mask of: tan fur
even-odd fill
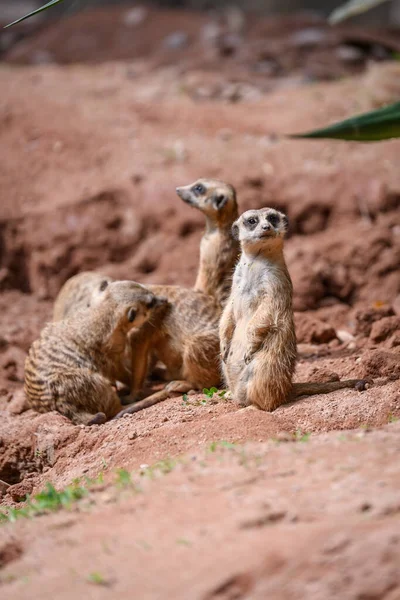
[[[94,272],[83,272],[68,279],[61,289],[56,299],[53,310],[53,321],[58,321],[67,318],[71,314],[82,308],[86,308],[90,306],[96,298],[102,294],[102,289],[106,283],[110,283],[113,278]]]
[[[148,370],[139,363],[143,359],[148,365],[152,355],[166,365],[169,380],[180,380],[181,384],[176,384],[180,391],[187,391],[192,388],[198,389],[218,385],[221,380],[219,354],[219,342],[218,325],[220,314],[220,308],[217,302],[211,297],[201,292],[175,286],[149,285],[148,288],[157,295],[161,294],[167,298],[172,306],[158,328],[151,327],[151,324],[146,324],[130,336],[132,351],[135,358],[132,365],[132,391],[134,395],[142,388],[144,381],[144,373]]]
[[[126,351],[114,366],[118,381],[129,384],[131,388],[131,397],[135,398],[142,388],[150,366],[159,360],[167,366],[167,380],[180,380],[180,384],[175,383],[179,390],[187,391],[192,388],[198,389],[218,385],[221,380],[219,361],[219,342],[218,325],[221,309],[217,301],[211,296],[201,292],[176,286],[146,285],[154,294],[165,296],[171,305],[166,315],[156,326],[150,322],[136,330],[129,333]],[[65,285],[63,289],[69,291],[69,295],[64,291],[62,301],[68,308],[69,314],[73,314],[73,298],[76,293],[84,307],[95,306],[101,296],[98,290],[98,279],[102,281],[102,276],[96,273],[96,279],[91,272],[80,273],[77,287]],[[63,315],[60,301],[58,315]]]
[[[102,422],[118,413],[122,407],[118,396],[112,385],[119,373],[114,367],[122,363],[126,348],[126,338],[129,331],[142,325],[150,319],[168,311],[167,299],[157,297],[147,289],[135,282],[123,281],[109,284],[96,299],[95,305],[89,310],[79,310],[68,319],[48,324],[42,332],[40,338],[31,346],[25,365],[25,392],[30,406],[39,412],[55,410],[68,417],[75,423],[89,424]]]
[[[233,186],[222,181],[202,178],[189,185],[176,188],[177,193],[185,202],[201,211],[206,219],[206,230],[201,240],[199,268],[194,288],[212,296],[223,306],[229,296],[232,282],[233,271],[239,256],[240,248],[238,241],[232,235],[231,229],[233,222],[238,218],[238,210],[235,190]]]
[[[283,253],[283,239],[287,229],[287,217],[273,208],[246,211],[234,224],[233,229],[241,242],[242,256],[235,270],[231,293],[220,321],[221,354],[223,361],[223,371],[228,386],[237,402],[243,406],[253,405],[263,410],[271,411],[303,394],[325,393],[345,387],[353,387],[363,381],[355,380],[338,382],[293,384],[292,379],[296,362],[296,340],[292,304],[292,284]]]

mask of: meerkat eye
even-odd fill
[[[201,195],[205,193],[206,191],[205,187],[201,184],[196,184],[193,189],[193,190],[196,194]]]
[[[131,307],[128,311],[127,316],[129,322],[134,322],[135,319],[137,314],[136,310],[132,308]]]
[[[99,290],[100,291],[104,291],[108,286],[108,282],[107,280],[103,280],[100,285]]]
[[[249,217],[251,218],[247,219],[247,223],[250,225],[254,225],[258,223],[258,219],[254,217]]]
[[[279,215],[272,213],[267,216],[267,219],[273,227],[278,227],[276,226],[280,223],[280,219]]]

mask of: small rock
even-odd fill
[[[25,411],[29,408],[26,402],[25,394],[24,394],[23,390],[18,390],[13,396],[11,401],[8,406],[9,413],[13,415],[18,415]]]
[[[148,10],[143,7],[134,7],[124,13],[122,21],[124,25],[130,27],[135,27],[141,24],[146,18],[148,14]]]
[[[354,336],[349,332],[345,330],[337,330],[336,333],[336,335],[340,342],[345,343],[349,342],[353,340],[354,340]]]
[[[327,34],[323,29],[313,27],[309,27],[296,32],[291,35],[289,39],[290,42],[293,46],[301,48],[302,47],[307,47],[319,45],[326,40]]]
[[[10,487],[10,484],[7,483],[2,480],[0,480],[0,498],[5,495]]]
[[[338,59],[344,62],[350,63],[359,62],[363,61],[365,57],[364,53],[362,49],[355,46],[347,45],[340,45],[336,50],[336,55]]]
[[[189,37],[187,33],[182,31],[178,31],[173,33],[172,33],[165,38],[163,42],[164,47],[171,49],[183,49],[188,45]]]
[[[133,440],[137,438],[138,436],[137,432],[135,431],[133,431],[128,434],[128,438],[129,440]]]
[[[282,432],[278,432],[275,436],[275,440],[282,442],[293,442],[295,438],[294,437],[293,433],[292,433],[285,431],[280,431]]]
[[[400,330],[400,316],[390,316],[381,319],[373,324],[371,329],[370,338],[373,342],[378,343],[388,339],[391,335]]]

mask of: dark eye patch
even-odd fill
[[[203,195],[206,191],[206,189],[204,185],[200,184],[197,184],[192,187],[192,191],[196,196]]]
[[[258,217],[248,217],[250,218],[246,219],[244,223],[246,228],[251,230],[255,229],[259,221]]]
[[[280,222],[280,216],[274,213],[271,213],[267,215],[267,220],[270,222],[273,227],[277,227],[278,226]]]

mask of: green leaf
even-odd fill
[[[400,102],[398,102],[377,110],[359,115],[334,124],[325,128],[299,134],[293,134],[288,137],[295,138],[328,138],[362,142],[386,140],[400,137]]]
[[[47,3],[41,7],[31,12],[24,16],[5,26],[4,28],[7,28],[12,26],[23,21],[28,18],[37,14],[45,10],[46,10],[52,6],[64,1],[65,0],[51,0],[51,1]]]
[[[345,20],[351,17],[362,13],[367,11],[376,6],[388,1],[389,0],[350,0],[350,1],[339,7],[332,12],[328,18],[329,24],[336,24]]]

